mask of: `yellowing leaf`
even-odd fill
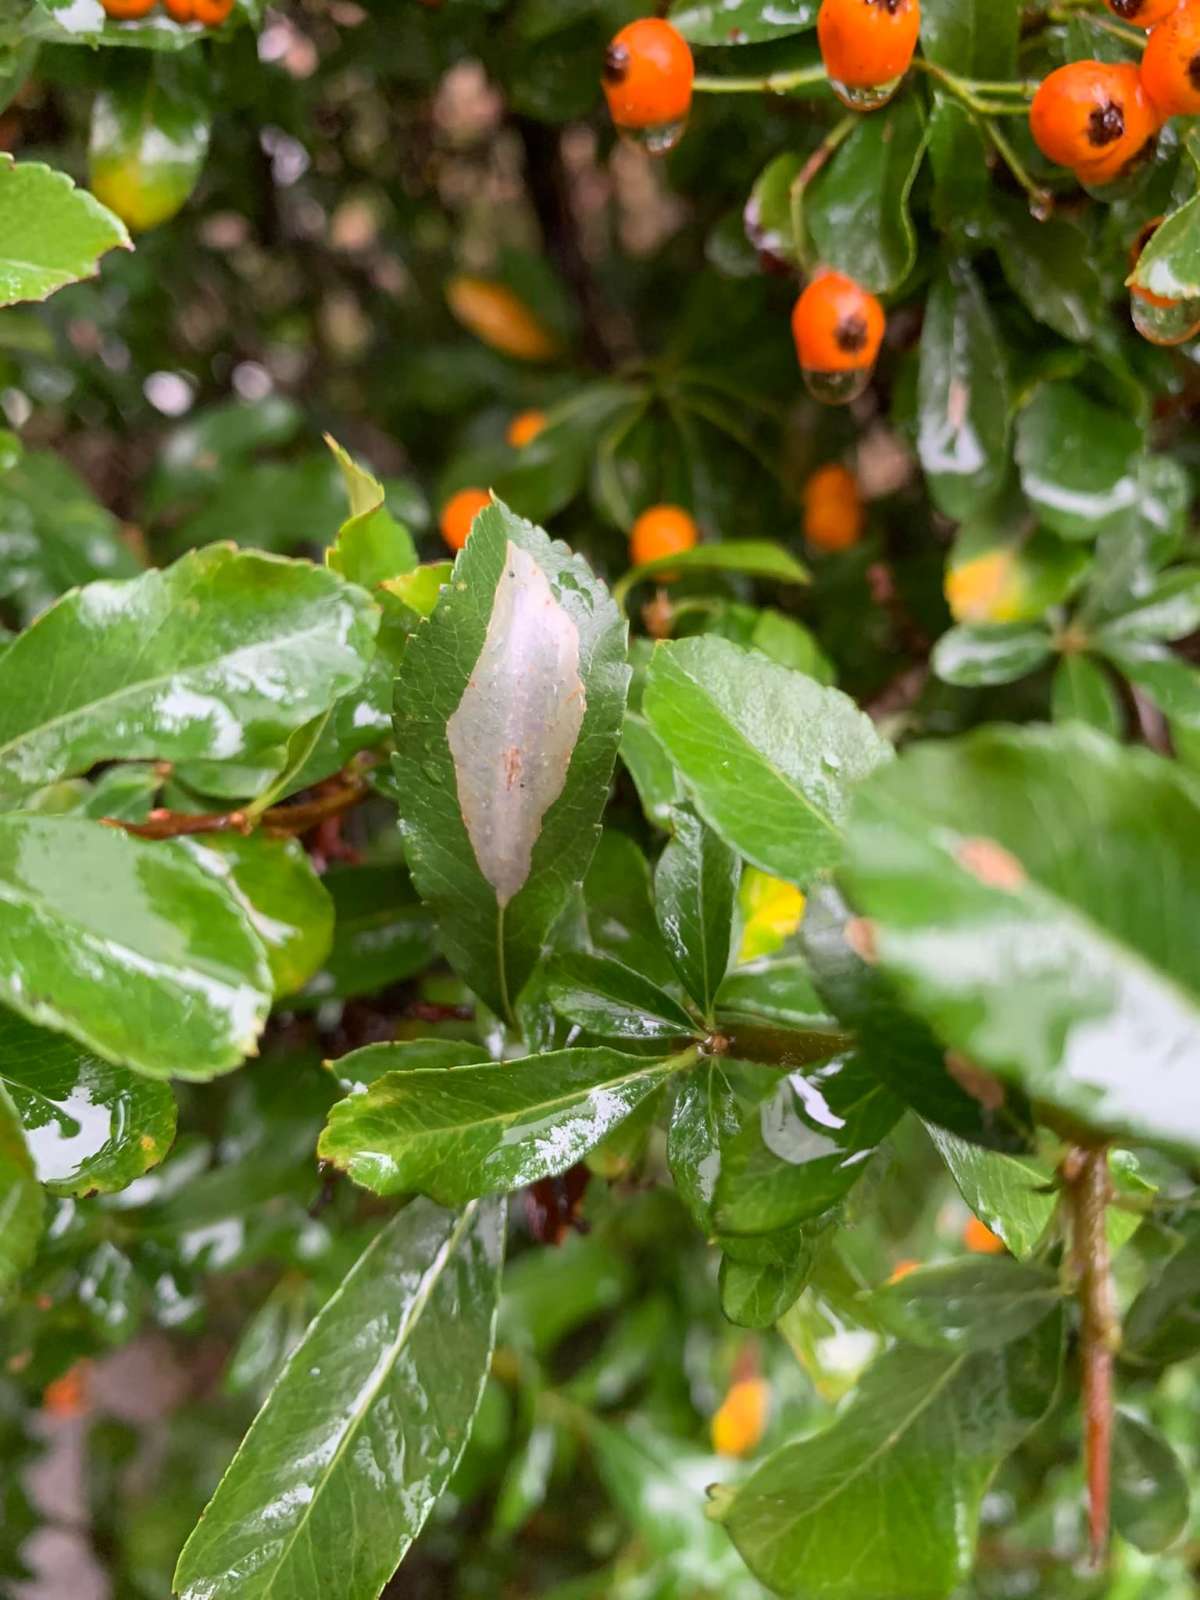
[[[737,958],[739,965],[775,953],[799,927],[804,914],[805,896],[796,886],[752,867],[747,867],[743,873],[739,893],[739,907],[743,918],[742,935]]]
[[[1004,622],[1017,620],[1020,616],[1023,587],[1018,563],[1012,549],[994,549],[946,572],[945,595],[952,615],[957,622]]]
[[[511,289],[504,284],[470,276],[458,276],[446,284],[446,299],[451,311],[461,324],[485,343],[504,354],[529,362],[550,361],[562,353],[560,340]]]

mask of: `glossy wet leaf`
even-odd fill
[[[65,1037],[31,1025],[10,1011],[0,1011],[0,1082],[20,1120],[38,1180],[56,1194],[81,1196],[118,1191],[161,1161],[175,1139],[176,1105],[169,1088],[91,1055]]]
[[[410,977],[429,964],[436,951],[431,915],[417,898],[407,873],[402,866],[381,864],[368,866],[334,866],[321,880],[334,905],[333,943],[321,968],[308,983],[303,996],[305,1004],[327,999],[344,999],[373,992]]]
[[[1140,254],[1129,281],[1141,289],[1166,299],[1183,300],[1200,298],[1200,196],[1194,196],[1159,224]]]
[[[626,691],[625,627],[607,594],[582,561],[497,503],[483,511],[432,616],[413,637],[404,654],[396,689],[396,756],[401,824],[414,883],[438,919],[441,944],[461,975],[500,1015],[508,1014],[540,954],[543,940],[590,861],[620,735]]]
[[[870,918],[876,954],[907,1004],[928,1019],[945,1042],[977,1064],[1089,1127],[1191,1150],[1200,1148],[1200,1103],[1189,1091],[1191,1064],[1200,1045],[1200,968],[1195,943],[1178,935],[1200,903],[1200,864],[1186,843],[1200,826],[1200,789],[1173,765],[1147,751],[1122,748],[1081,726],[1046,730],[988,729],[958,741],[916,748],[860,790],[850,832],[846,877],[853,903]]]
[[[1098,632],[1097,639],[1102,645],[1122,645],[1147,640],[1179,640],[1200,629],[1200,569],[1193,565],[1179,565],[1159,575],[1147,589],[1130,598],[1128,603],[1109,618]]]
[[[357,1182],[379,1194],[423,1193],[450,1205],[484,1193],[505,1192],[567,1170],[604,1138],[680,1067],[679,1060],[628,1056],[606,1047],[562,1050],[516,1062],[395,1072],[376,1079],[364,1093],[351,1096],[335,1105],[319,1141],[319,1153]]]
[[[457,1216],[418,1199],[384,1227],[310,1326],[268,1397],[179,1560],[174,1587],[183,1600],[282,1600],[322,1593],[357,1600],[375,1600],[423,1525],[462,1455],[483,1390],[494,1337],[504,1239],[502,1208],[491,1202],[473,1203]]]
[[[933,661],[935,672],[943,681],[963,687],[975,687],[1013,682],[1035,671],[1049,660],[1052,654],[1051,635],[1043,625],[1024,623],[976,623],[959,625],[944,633],[935,646]]]
[[[115,247],[131,247],[125,225],[90,194],[76,188],[67,174],[37,163],[15,163],[7,152],[0,154],[0,305],[44,300],[61,287],[97,273],[101,256]]]
[[[996,495],[1004,483],[1008,468],[1009,404],[1005,354],[981,286],[967,263],[957,262],[936,281],[927,302],[920,349],[918,450],[930,494],[940,511],[960,521]]]
[[[1126,414],[1097,404],[1081,390],[1066,382],[1044,383],[1018,414],[1016,426],[1016,455],[1024,491],[1045,526],[1067,538],[1088,539],[1115,525],[1134,508],[1139,498],[1136,467],[1142,440],[1139,428]]]
[[[724,1252],[719,1273],[719,1290],[723,1315],[740,1328],[766,1329],[774,1325],[798,1299],[812,1279],[825,1243],[824,1224],[819,1220],[810,1225],[802,1225],[747,1239],[720,1235],[718,1240]]]
[[[1123,1351],[1138,1365],[1160,1366],[1187,1359],[1200,1351],[1200,1232],[1193,1226],[1184,1237],[1180,1247],[1168,1256],[1134,1300],[1125,1319]]]
[[[342,525],[334,542],[325,553],[325,564],[349,580],[369,590],[409,573],[417,566],[417,556],[410,532],[389,513],[383,484],[359,464],[328,435],[326,440],[338,464],[347,488],[351,515]]]
[[[891,753],[868,719],[843,693],[712,636],[658,646],[649,667],[644,700],[645,717],[677,767],[698,813],[735,851],[766,872],[801,884],[838,859],[850,787]]]
[[[186,203],[200,177],[208,153],[212,113],[206,71],[193,60],[149,56],[118,61],[106,70],[104,86],[93,101],[88,155],[90,188],[95,196],[135,233],[154,228],[172,218]]]
[[[1124,714],[1111,676],[1100,663],[1083,654],[1069,654],[1061,657],[1055,669],[1051,687],[1051,706],[1053,719],[1056,723],[1081,722],[1113,737],[1120,738],[1124,725]]]
[[[273,839],[259,833],[246,839],[233,833],[181,840],[177,846],[226,885],[243,910],[266,951],[277,997],[290,995],[304,987],[326,960],[334,934],[334,905],[298,839]]]
[[[183,557],[171,567],[129,581],[93,583],[60,599],[0,657],[0,801],[59,777],[85,771],[99,760],[152,758],[232,760],[277,744],[361,680],[372,645],[376,618],[363,591],[307,564],[214,546]]]
[[[820,0],[774,0],[765,6],[761,0],[679,0],[670,10],[670,20],[691,43],[699,45],[736,45],[763,42],[808,29],[815,24]]]
[[[0,1294],[5,1294],[17,1278],[34,1259],[42,1232],[45,1197],[36,1176],[32,1159],[26,1145],[18,1115],[6,1092],[0,1086]]]
[[[103,1057],[155,1076],[206,1079],[236,1067],[253,1050],[269,1009],[272,985],[264,950],[244,911],[223,886],[181,853],[90,821],[16,814],[0,818],[0,999],[33,1022],[65,1032]]]
[[[1087,232],[1073,219],[1060,215],[1037,221],[1023,201],[991,190],[984,228],[996,249],[1007,281],[1033,317],[1072,342],[1091,341],[1106,311],[1104,290]]]
[[[805,195],[805,218],[818,259],[825,265],[849,273],[865,288],[878,295],[896,289],[912,270],[916,257],[916,238],[907,202],[925,150],[926,131],[921,102],[916,95],[902,95],[884,110],[859,118],[853,132],[809,186]]]
[[[1062,1325],[1056,1317],[1022,1340],[995,1351],[953,1355],[898,1345],[871,1366],[849,1405],[829,1427],[810,1438],[783,1446],[720,1503],[719,1516],[754,1574],[780,1595],[838,1600],[932,1600],[949,1595],[970,1573],[982,1499],[998,1464],[1016,1448],[1047,1411],[1057,1390]]]
[[[720,1234],[769,1234],[815,1217],[839,1202],[861,1177],[868,1160],[898,1120],[903,1107],[862,1062],[851,1056],[761,1085],[759,1102],[743,1109],[738,1133],[722,1139],[720,1174],[716,1186],[714,1212]]]
[[[697,545],[691,549],[635,566],[614,586],[613,595],[621,604],[636,585],[661,573],[728,572],[778,583],[800,585],[810,581],[809,570],[782,546],[763,540],[728,540],[723,542]]]
[[[639,714],[627,712],[623,725],[620,746],[620,757],[633,782],[647,818],[662,828],[669,828],[675,808],[684,800],[684,792],[674,765],[644,718]]]
[[[580,954],[567,954],[557,959],[550,968],[547,983],[549,996],[557,1011],[581,1028],[601,1036],[637,1039],[670,1039],[690,1036],[698,1031],[698,1024],[677,999],[639,973],[609,958]]]
[[[967,78],[994,80],[1015,76],[1021,8],[1019,0],[923,0],[921,8],[921,45],[924,56],[938,65]]]
[[[1162,645],[1136,642],[1125,646],[1109,645],[1103,653],[1121,674],[1135,684],[1173,721],[1186,728],[1200,728],[1200,671]]]
[[[736,854],[690,810],[681,807],[673,814],[674,834],[659,858],[655,873],[655,911],[669,955],[686,990],[705,1015],[709,1015],[729,964],[731,933],[740,868]]]
[[[737,1132],[740,1120],[737,1096],[728,1065],[716,1057],[701,1061],[679,1079],[668,1126],[667,1155],[674,1184],[696,1224],[706,1235],[712,1231],[712,1203],[720,1171],[722,1139]]]
[[[119,522],[93,498],[85,484],[63,460],[50,452],[28,451],[10,470],[0,475],[0,597],[12,607],[24,626],[68,588],[100,578],[134,577],[142,568],[132,548],[121,538]]]
[[[928,1129],[968,1207],[1021,1260],[1033,1254],[1044,1236],[1057,1207],[1057,1195],[1050,1190],[1047,1171],[1033,1160],[983,1149],[938,1127]]]
[[[1116,1533],[1139,1549],[1152,1554],[1166,1549],[1178,1539],[1189,1523],[1190,1495],[1187,1477],[1177,1454],[1159,1431],[1125,1409],[1117,1409],[1113,1439],[1112,1480],[1112,1518]]]
[[[869,1298],[869,1310],[884,1330],[903,1341],[927,1349],[954,1351],[992,1349],[1024,1336],[1050,1315],[1064,1294],[1057,1275],[1048,1269],[1027,1265],[1004,1255],[966,1259],[921,1268],[875,1291]]]

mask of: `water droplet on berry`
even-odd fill
[[[622,137],[644,149],[652,156],[663,156],[678,145],[688,125],[685,117],[667,122],[638,127],[624,127],[620,129]]]
[[[811,395],[820,402],[827,405],[846,405],[860,396],[869,384],[875,367],[871,365],[850,370],[826,371],[802,368],[802,376]]]
[[[866,86],[846,84],[831,78],[828,83],[833,92],[849,109],[859,112],[867,112],[879,109],[892,99],[903,80],[903,74],[883,84]]]
[[[1153,344],[1167,346],[1182,344],[1200,332],[1200,301],[1191,299],[1178,301],[1165,305],[1155,304],[1134,293],[1130,300],[1131,316],[1135,327],[1141,336]]]

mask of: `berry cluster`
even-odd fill
[[[234,7],[235,0],[161,0],[164,8],[173,20],[183,24],[196,23],[209,27],[219,26],[228,18]],[[159,0],[102,0],[104,11],[113,20],[135,20],[149,15],[158,5]]]

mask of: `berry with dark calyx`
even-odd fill
[[[1030,127],[1039,149],[1048,159],[1075,171],[1082,181],[1096,186],[1112,182],[1130,170],[1150,147],[1162,121],[1142,86],[1138,68],[1131,64],[1081,60],[1066,65],[1049,74],[1038,87],[1030,111]]]
[[[1106,0],[1107,8],[1119,19],[1135,26],[1150,30],[1166,20],[1180,4],[1180,0]]]
[[[1200,116],[1200,0],[1187,0],[1169,18],[1152,32],[1142,57],[1140,72],[1142,86],[1163,120],[1175,115]]]
[[[694,68],[691,50],[686,40],[669,22],[654,17],[634,21],[617,33],[606,50],[603,69],[603,87],[615,127],[656,155],[672,149],[682,135],[691,106]]]
[[[845,404],[857,397],[867,385],[874,368],[886,326],[885,314],[879,300],[846,274],[831,270],[818,271],[797,300],[792,313],[792,329],[799,363],[811,393],[825,403]]]
[[[920,19],[919,0],[822,0],[817,26],[822,57],[831,88],[849,108],[864,111],[876,109],[892,98],[911,62],[919,35]]]

